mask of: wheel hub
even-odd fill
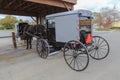
[[[96,46],[95,49],[98,50],[99,48],[100,47]]]
[[[78,54],[74,51],[73,52],[73,57],[76,58],[77,58]]]

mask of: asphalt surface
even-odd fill
[[[85,71],[79,72],[74,71],[68,67],[64,60],[62,53],[58,54],[59,55],[52,56],[45,60],[40,58],[36,53],[35,47],[34,46],[32,50],[26,50],[25,47],[18,47],[18,49],[13,49],[11,43],[11,38],[7,38],[6,40],[0,40],[0,44],[2,44],[0,47],[0,80],[119,80],[120,78],[120,31],[114,32],[95,32],[97,31],[93,32],[93,35],[97,35],[102,36],[107,40],[110,46],[110,52],[107,58],[104,59],[99,61],[90,58],[90,62],[89,65]],[[4,45],[5,44],[7,45]]]

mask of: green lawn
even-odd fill
[[[1,31],[16,31],[13,29],[8,29],[10,30],[3,29],[5,30],[0,30]]]
[[[98,28],[95,30],[100,31],[107,31],[116,30],[120,30],[120,27],[113,27],[109,28]]]
[[[98,28],[95,30],[100,31],[110,31],[110,29],[108,28]]]
[[[109,29],[120,30],[120,26],[118,27],[113,27]]]

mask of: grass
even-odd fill
[[[4,30],[5,29],[1,24],[0,26],[0,30]]]
[[[120,30],[120,27],[112,27],[109,29],[116,30]]]
[[[95,30],[100,31],[107,31],[116,30],[120,30],[120,27],[116,27],[114,26],[110,28],[98,28]]]
[[[1,30],[0,31],[16,31],[13,29],[3,29]]]
[[[0,25],[0,31],[9,30],[10,31],[14,31],[14,27],[13,29],[7,28],[4,26]]]
[[[100,31],[110,31],[110,28],[98,28],[95,30]]]

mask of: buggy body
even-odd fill
[[[92,22],[93,16],[91,11],[85,10],[74,10],[76,11],[71,11],[59,13],[54,14],[46,16],[47,25],[48,35],[48,41],[53,42],[58,42],[62,43],[60,42],[64,43],[70,40],[76,40],[80,38],[81,34],[80,32],[83,31],[85,31],[84,35],[85,39],[88,33],[92,34],[91,33],[92,27]],[[81,38],[83,41],[82,37]]]

